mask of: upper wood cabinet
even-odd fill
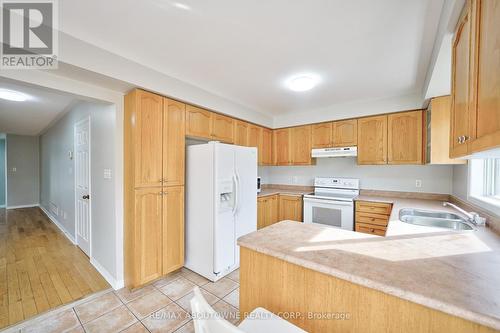
[[[451,133],[450,129],[451,115],[451,95],[432,98],[429,109],[425,118],[427,122],[427,133],[425,136],[427,139],[426,162],[430,164],[462,164],[466,163],[466,160],[456,159],[449,159],[450,151],[449,138]]]
[[[291,147],[291,163],[295,165],[309,165],[312,163],[311,150],[311,125],[302,126],[296,127],[291,128],[291,141],[290,139]]]
[[[459,22],[457,30],[453,40],[452,51],[452,102],[451,125],[450,148],[450,157],[456,157],[466,155],[468,151],[468,144],[470,136],[469,127],[469,110],[471,102],[470,90],[472,86],[472,82],[470,82],[471,74],[471,63],[470,59],[471,47],[471,27],[472,5],[469,1]]]
[[[186,131],[186,135],[199,138],[210,138],[212,133],[212,112],[190,105],[186,105],[186,121],[185,125]]]
[[[176,187],[166,187],[162,195],[163,204],[162,225],[162,274],[167,274],[184,266],[184,186],[178,186]]]
[[[126,119],[125,136],[126,146],[130,153],[130,158],[133,159],[133,168],[127,168],[126,172],[128,177],[133,177],[133,187],[137,188],[151,186],[162,186],[162,151],[163,97],[141,90],[135,90],[126,96],[125,104],[127,115]]]
[[[261,164],[264,165],[272,165],[273,163],[272,150],[272,130],[265,128],[264,127],[261,131],[261,137],[259,149],[260,149],[262,153],[261,156]]]
[[[301,222],[304,220],[302,216],[303,212],[302,196],[297,196],[283,195],[279,194],[279,216],[278,220],[281,221],[285,220],[289,220]]]
[[[234,119],[217,113],[212,113],[212,133],[211,138],[215,140],[221,141],[227,143],[234,143]]]
[[[273,130],[273,144],[274,164],[279,165],[287,165],[291,164],[291,156],[290,147],[291,131],[289,127],[284,129]]]
[[[312,148],[327,148],[332,147],[333,138],[332,137],[333,133],[332,128],[332,121],[327,123],[321,123],[312,125]]]
[[[358,154],[357,158],[358,164],[387,164],[387,132],[388,118],[386,114],[382,116],[377,116],[358,119]]]
[[[405,112],[390,114],[388,116],[388,164],[423,164],[423,111],[419,110],[417,111]]]
[[[476,10],[473,41],[474,45],[473,77],[474,87],[473,93],[474,97],[474,104],[470,113],[471,119],[471,132],[470,153],[473,153],[500,146],[500,2],[497,0],[478,0],[473,4],[477,5]]]
[[[233,123],[235,124],[234,135],[234,144],[237,145],[244,146],[248,146],[249,128],[249,124],[243,121],[237,120]]]
[[[164,108],[163,117],[163,177],[162,181],[164,186],[184,185],[185,155],[185,104],[180,102],[165,98],[163,104]]]
[[[332,147],[342,147],[357,146],[357,119],[350,119],[352,120],[337,121],[332,123]]]

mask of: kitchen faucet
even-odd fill
[[[449,202],[443,202],[443,207],[449,206],[460,212],[462,214],[467,217],[467,222],[469,222],[477,226],[486,224],[485,223],[485,218],[481,217],[478,213],[472,212],[468,212],[457,206]]]

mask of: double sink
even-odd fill
[[[459,231],[471,231],[476,230],[476,228],[459,215],[447,212],[433,211],[428,211],[410,208],[400,209],[399,216],[400,221],[411,224],[424,226],[444,228]]]

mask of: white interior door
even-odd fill
[[[76,239],[77,244],[90,258],[90,202],[91,198],[90,181],[90,119],[88,118],[75,123],[74,139],[75,149],[74,147],[75,165],[75,201]]]

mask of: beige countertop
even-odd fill
[[[500,237],[485,227],[481,227],[477,230],[459,233],[438,228],[423,227],[400,222],[398,218],[399,210],[406,207],[433,210],[443,210],[457,212],[443,206],[441,201],[409,199],[371,197],[362,196],[357,200],[376,200],[394,203],[386,237],[382,237],[333,228],[320,225],[283,221],[242,237],[238,241],[238,245],[305,267],[374,289],[453,315],[500,330]]]
[[[296,196],[302,196],[306,194],[312,193],[312,191],[308,190],[298,190],[290,189],[270,188],[265,188],[261,190],[261,192],[256,196],[261,197],[263,197],[278,194]]]

